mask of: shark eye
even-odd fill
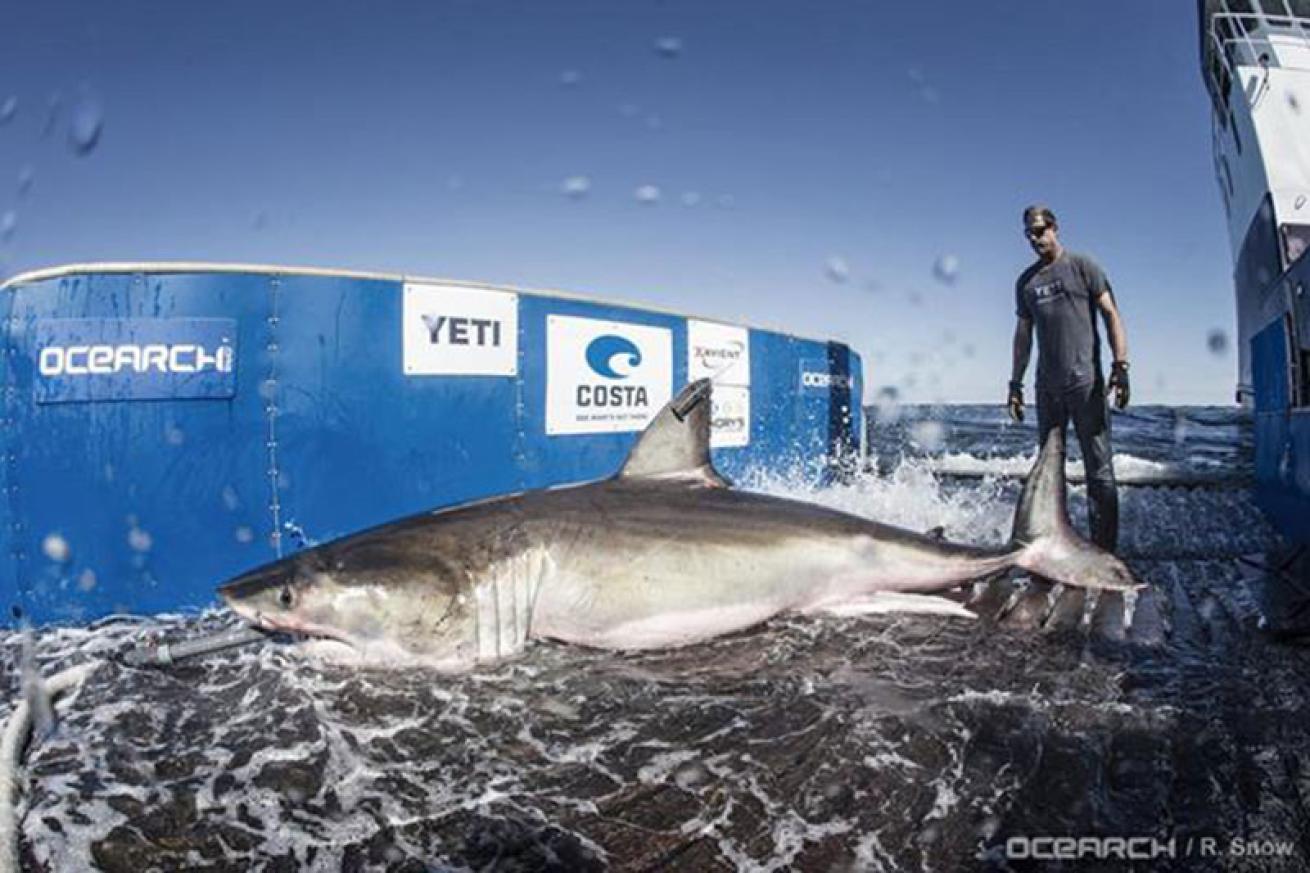
[[[281,589],[278,596],[279,603],[285,608],[290,609],[293,605],[295,601],[295,597],[294,593],[289,585],[284,585]]]

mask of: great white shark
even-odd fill
[[[960,544],[805,502],[732,489],[710,461],[710,382],[691,383],[652,420],[615,476],[592,482],[513,494],[419,514],[332,541],[246,573],[218,588],[232,610],[259,628],[338,640],[354,648],[367,661],[415,660],[453,672],[518,655],[532,639],[547,638],[586,646],[628,650],[686,645],[742,629],[787,612],[853,614],[883,610],[889,602],[947,591],[1014,566],[1076,588],[1126,590],[1137,586],[1124,563],[1080,537],[1069,524],[1065,497],[1063,433],[1054,429],[1039,454],[1016,507],[1011,542],[998,548]]]

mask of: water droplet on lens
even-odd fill
[[[693,191],[683,192],[681,199],[682,204],[687,207],[690,208],[697,206],[701,201],[701,195],[697,192]]]
[[[103,109],[98,99],[85,89],[71,109],[69,124],[69,145],[79,157],[89,155],[98,145],[103,127]]]
[[[1210,352],[1215,355],[1222,355],[1226,354],[1228,348],[1229,342],[1227,333],[1221,329],[1212,329],[1207,336],[1207,346]]]
[[[901,412],[899,402],[899,389],[894,386],[885,386],[876,394],[874,406],[876,419],[879,423],[892,424],[899,420]]]
[[[1299,113],[1300,109],[1299,101],[1294,92],[1288,91],[1286,94],[1286,98],[1288,105],[1292,112]]]
[[[176,424],[169,422],[165,427],[165,439],[170,445],[179,446],[185,442],[185,434]]]
[[[42,540],[42,551],[48,559],[57,563],[65,563],[70,557],[70,548],[66,540],[59,533],[50,533]]]
[[[671,59],[680,56],[684,47],[681,38],[669,36],[657,39],[655,43],[655,51],[662,57]]]
[[[151,550],[153,543],[152,538],[148,532],[138,527],[134,526],[128,531],[128,544],[135,551],[144,553]]]
[[[42,138],[47,137],[54,129],[59,119],[61,113],[63,100],[62,96],[59,92],[55,92],[47,99],[46,113],[41,133]]]
[[[19,197],[25,197],[31,190],[34,180],[34,171],[31,165],[24,165],[19,171],[17,179],[17,189]]]
[[[731,209],[735,207],[735,197],[730,194],[721,194],[716,200],[716,204],[719,208],[726,209]]]
[[[560,84],[565,87],[573,87],[579,85],[583,77],[580,72],[576,70],[565,70],[560,75]]]
[[[910,430],[910,440],[916,447],[928,452],[940,451],[944,447],[945,429],[941,422],[933,420],[917,422]]]
[[[0,106],[0,124],[6,124],[15,116],[18,106],[18,98],[15,96],[9,96]]]
[[[832,256],[827,261],[825,267],[825,273],[830,280],[836,283],[844,283],[850,278],[850,271],[849,266],[845,260],[839,256]]]
[[[80,575],[77,583],[80,590],[84,592],[89,592],[95,588],[98,582],[96,574],[91,569],[86,569]]]
[[[17,225],[17,213],[12,210],[8,210],[0,218],[0,241],[7,242],[11,240],[15,232]]]
[[[241,526],[235,529],[234,535],[237,542],[244,544],[252,542],[254,538],[254,534],[251,528],[247,526]]]
[[[571,199],[578,200],[583,198],[589,193],[591,186],[591,180],[586,176],[579,175],[567,178],[561,183],[560,192]]]
[[[959,261],[954,254],[945,254],[938,258],[933,267],[933,274],[940,281],[948,285],[954,284],[958,277]]]
[[[644,185],[637,188],[634,193],[635,198],[641,203],[648,205],[653,205],[659,202],[661,194],[660,189],[654,185]]]
[[[240,502],[239,496],[234,487],[230,485],[225,485],[221,493],[221,498],[225,507],[230,511],[235,511],[238,507]]]

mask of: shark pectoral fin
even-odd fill
[[[845,617],[893,613],[912,613],[956,616],[976,619],[976,614],[955,600],[940,596],[894,592],[875,592],[873,593],[818,605],[807,611]]]

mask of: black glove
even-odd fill
[[[1121,410],[1127,407],[1130,399],[1130,386],[1127,361],[1115,361],[1112,365],[1108,385],[1113,392],[1113,400],[1115,408]]]
[[[1007,401],[1007,409],[1010,416],[1015,422],[1022,422],[1024,419],[1024,408],[1023,385],[1022,381],[1011,381],[1009,384],[1009,391]]]

